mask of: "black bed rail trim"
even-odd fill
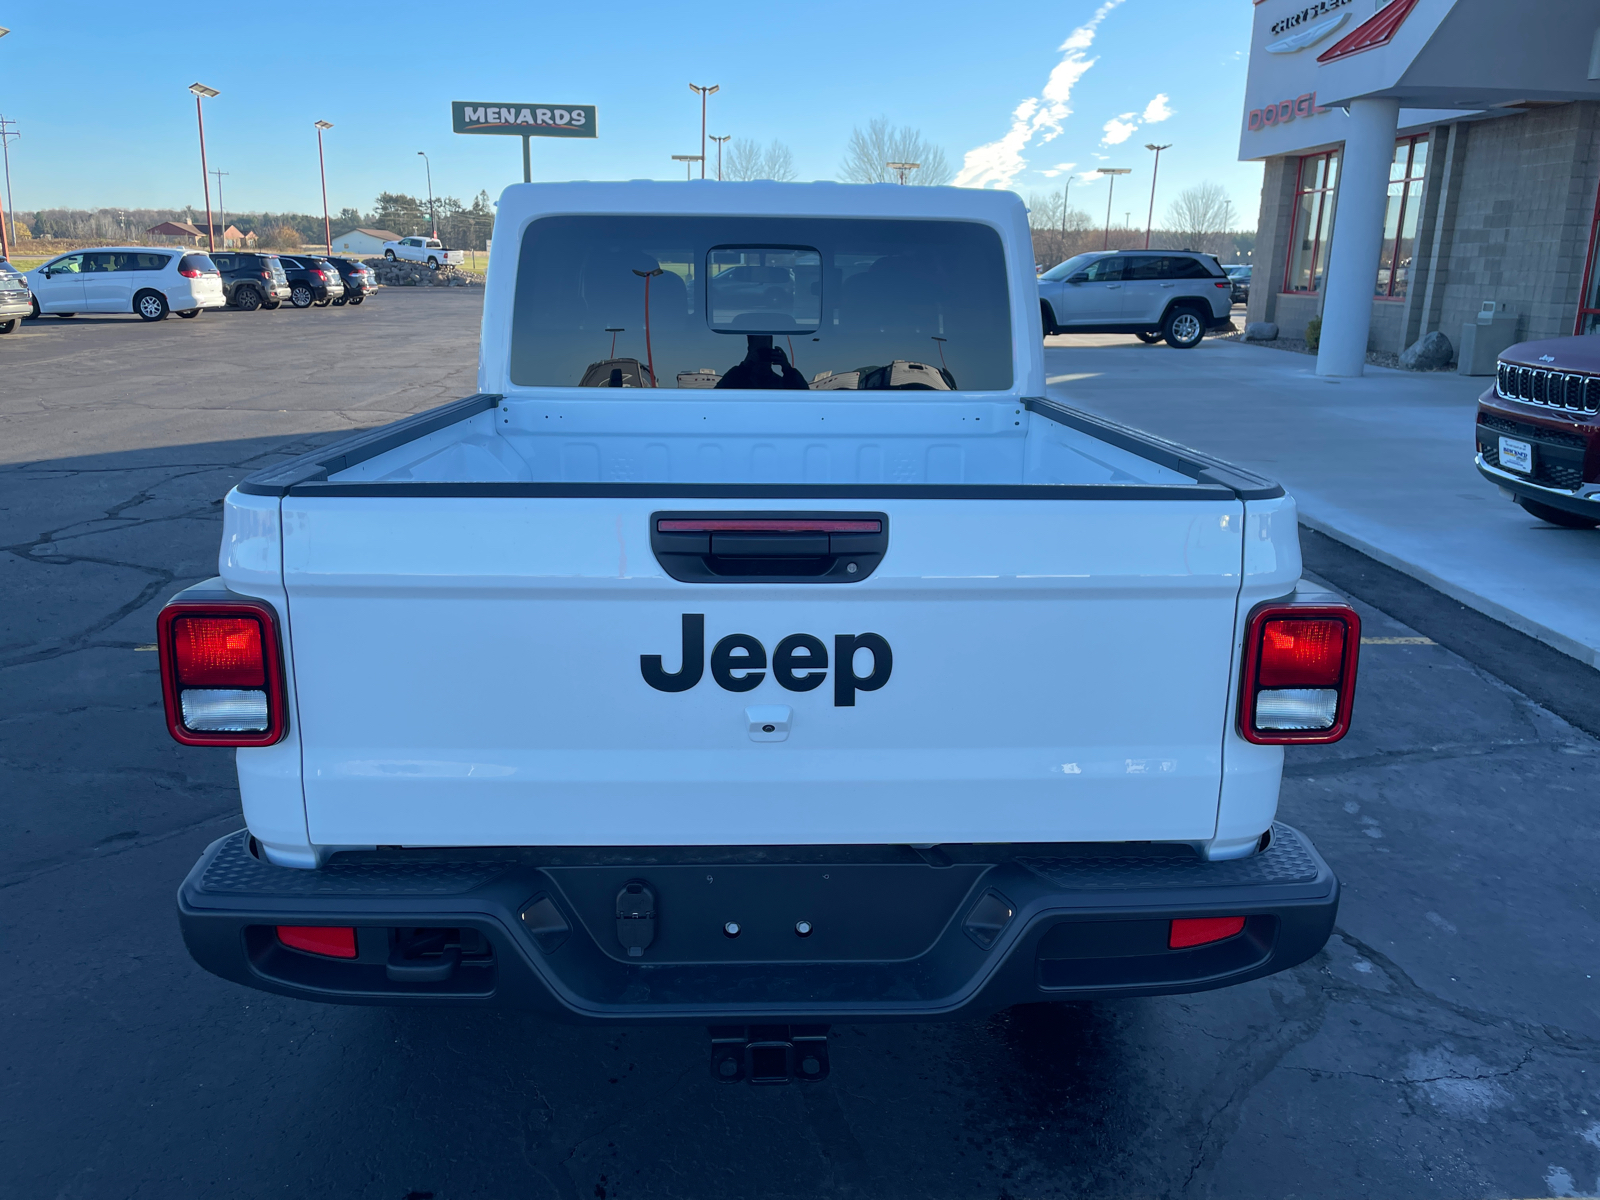
[[[829,500],[1168,500],[1236,501],[1236,492],[1220,484],[1172,485],[872,485],[608,483],[545,483],[533,482],[441,483],[374,481],[327,483],[309,481],[265,494],[303,497],[516,498],[644,498],[656,500],[720,499]]]
[[[475,394],[379,427],[358,433],[253,473],[237,485],[237,490],[248,495],[285,496],[297,485],[325,480],[332,475],[406,443],[496,407],[503,397],[497,394]]]
[[[1029,397],[1022,401],[1028,410],[1055,422],[1080,431],[1193,478],[1200,484],[1210,484],[1226,488],[1240,500],[1276,499],[1285,495],[1284,488],[1274,480],[1254,473],[1200,451],[1106,419],[1045,398]]]

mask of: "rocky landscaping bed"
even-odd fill
[[[382,256],[363,260],[364,264],[373,269],[380,285],[404,287],[471,287],[483,285],[483,277],[463,269],[450,267],[433,270],[422,264],[388,260]]]

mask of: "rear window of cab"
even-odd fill
[[[510,373],[513,384],[540,387],[613,387],[999,391],[1013,386],[1013,351],[1009,291],[1003,244],[996,230],[978,222],[792,217],[551,216],[532,221],[522,238],[513,315]]]

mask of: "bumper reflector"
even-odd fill
[[[351,959],[358,957],[354,927],[312,927],[278,926],[276,930],[279,941],[287,947],[327,957]]]
[[[1169,949],[1187,948],[1225,940],[1241,933],[1245,924],[1245,916],[1219,917],[1176,919],[1172,920],[1169,935]]]
[[[216,732],[265,731],[269,726],[267,694],[261,690],[229,689],[183,689],[180,694],[183,723],[190,730]]]
[[[1303,688],[1261,689],[1257,694],[1255,710],[1255,725],[1260,730],[1322,730],[1333,727],[1338,707],[1339,693],[1336,688],[1307,689]]]

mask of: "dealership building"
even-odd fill
[[[1576,0],[1256,0],[1239,158],[1265,164],[1248,320],[1275,323],[1284,337],[1301,337],[1312,317],[1322,317],[1317,373],[1339,376],[1360,375],[1367,350],[1399,352],[1434,330],[1443,332],[1466,367],[1514,341],[1600,330],[1600,269],[1595,239],[1600,215],[1600,4]]]

